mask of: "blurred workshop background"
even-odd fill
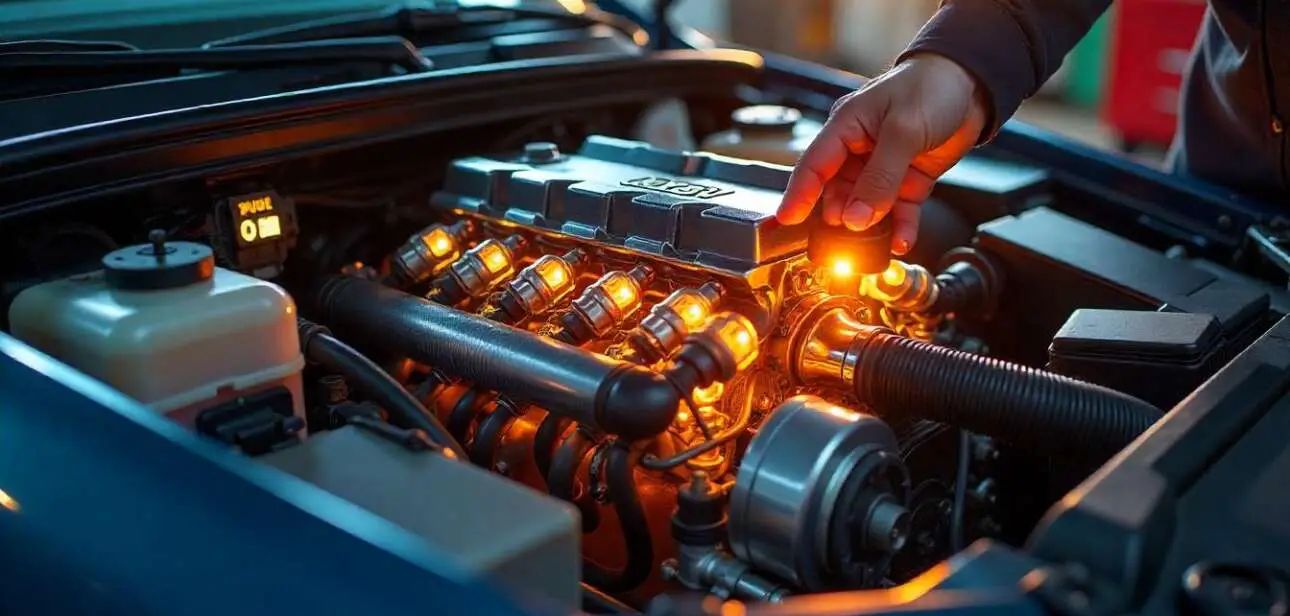
[[[1119,0],[1072,52],[1061,69],[1039,94],[1024,105],[1017,117],[1099,148],[1127,152],[1146,163],[1159,162],[1174,132],[1180,77],[1205,10],[1204,0]],[[679,0],[674,11],[678,22],[698,29],[714,38],[788,54],[868,75],[881,73],[937,8],[938,0]],[[636,0],[641,6],[650,6],[653,0]]]

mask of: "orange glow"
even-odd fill
[[[833,261],[831,268],[833,275],[842,278],[846,278],[851,277],[854,273],[854,266],[851,261],[844,258],[840,258]]]
[[[605,275],[601,280],[600,285],[604,292],[615,305],[625,316],[635,310],[639,302],[639,298],[636,283],[627,273],[616,271]]]
[[[747,612],[746,606],[742,602],[736,601],[729,601],[721,605],[721,616],[745,616]]]
[[[455,251],[455,243],[453,238],[446,230],[441,227],[437,227],[429,233],[422,237],[422,241],[431,254],[436,258],[442,258]]]
[[[903,264],[899,261],[893,260],[881,275],[883,284],[893,287],[898,286],[904,283],[907,276],[907,272]]]
[[[683,289],[675,293],[667,300],[668,304],[681,319],[688,330],[693,331],[701,327],[708,317],[710,308],[707,300],[696,291],[689,289]]]
[[[559,294],[565,291],[572,279],[572,274],[568,265],[563,259],[552,255],[548,255],[539,260],[534,266],[537,273],[553,294]]]
[[[828,413],[845,421],[854,422],[859,419],[859,414],[843,407],[831,405],[826,408]]]
[[[724,392],[724,385],[719,382],[715,382],[707,388],[697,388],[693,390],[692,395],[694,401],[697,405],[704,406],[710,405],[719,400]]]
[[[4,491],[0,489],[0,507],[15,513],[21,512],[21,506],[19,502]]]
[[[717,336],[731,352],[740,371],[746,368],[756,359],[758,353],[758,342],[753,325],[747,318],[732,312],[727,312],[718,316],[712,327],[716,327]]]
[[[676,421],[680,423],[687,423],[691,421],[691,417],[690,412],[683,410],[677,412]]]
[[[506,250],[500,243],[494,240],[489,240],[477,246],[476,251],[480,259],[490,274],[497,275],[503,273],[510,267],[510,260]]]

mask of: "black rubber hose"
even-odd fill
[[[552,463],[552,459],[557,442],[560,437],[567,429],[571,422],[567,419],[548,413],[536,430],[533,442],[533,454],[536,465],[543,478],[549,477]]]
[[[459,441],[466,441],[469,434],[471,425],[477,414],[488,401],[489,391],[472,388],[461,394],[448,415],[447,428]]]
[[[971,464],[971,452],[972,442],[971,433],[966,430],[959,430],[959,445],[953,496],[953,506],[951,520],[951,548],[955,553],[964,549],[965,539],[966,496],[968,488],[968,482],[969,468]]]
[[[459,442],[448,431],[437,418],[397,381],[364,355],[333,336],[326,328],[303,319],[298,319],[301,349],[306,359],[344,376],[352,386],[361,391],[374,402],[389,413],[392,423],[402,428],[422,430],[437,444],[451,451],[460,459],[465,460],[466,452]]]
[[[552,496],[574,504],[579,508],[581,514],[583,533],[590,533],[597,529],[600,523],[600,513],[597,504],[589,494],[584,494],[579,498],[575,498],[574,490],[576,476],[583,460],[594,444],[590,437],[580,430],[575,430],[562,441],[554,457],[547,479],[548,491]]]
[[[614,571],[587,561],[583,563],[583,579],[593,586],[607,592],[623,592],[632,590],[646,581],[653,570],[654,552],[648,524],[634,479],[634,470],[640,458],[640,452],[620,441],[611,446],[607,462],[606,478],[609,498],[618,515],[620,528],[625,542],[626,565],[620,570]]]
[[[875,333],[858,342],[854,387],[858,398],[885,413],[923,417],[1045,453],[1057,451],[1106,457],[1119,451],[1159,419],[1161,412],[1155,407],[1136,398],[1106,388],[1024,366],[885,333]]]
[[[470,454],[472,463],[485,468],[491,468],[495,452],[503,436],[516,417],[509,404],[499,401],[494,411],[481,422],[471,446]]]
[[[358,337],[388,352],[434,367],[483,387],[544,408],[594,430],[635,440],[659,435],[671,425],[681,398],[663,376],[645,367],[618,360],[500,324],[357,277],[338,277],[326,283],[313,302],[319,320],[345,335]]]

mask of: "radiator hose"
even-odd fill
[[[1130,395],[1048,372],[878,331],[857,337],[850,352],[856,357],[853,384],[857,398],[886,413],[923,417],[1046,452],[1065,450],[1109,457],[1130,443],[1162,416],[1157,408]]]
[[[542,408],[594,430],[632,440],[647,439],[665,431],[671,424],[681,399],[666,378],[648,368],[613,359],[500,324],[357,277],[338,277],[327,282],[311,302],[318,321],[341,333],[373,347],[450,373],[475,385]]]

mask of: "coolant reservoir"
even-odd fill
[[[757,105],[740,108],[731,115],[735,128],[710,135],[701,143],[701,150],[726,156],[790,166],[795,164],[812,140],[823,128],[819,122],[803,118],[797,109],[773,105]]]
[[[304,362],[299,350],[295,306],[290,296],[277,285],[214,266],[212,251],[201,244],[165,241],[164,233],[154,232],[151,243],[116,250],[103,258],[104,270],[35,286],[19,294],[9,311],[12,335],[183,424],[193,427],[204,410],[230,419],[248,404],[261,405],[272,414],[304,418],[301,373]],[[202,421],[211,424],[210,413]]]

